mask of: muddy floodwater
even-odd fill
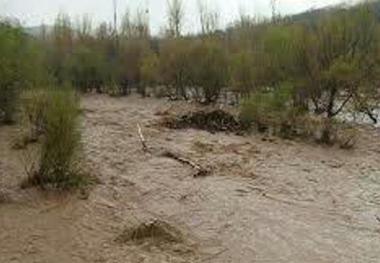
[[[87,194],[62,194],[42,193],[33,189],[21,190],[19,185],[25,175],[20,151],[12,150],[10,146],[16,135],[16,127],[0,127],[0,262],[60,263],[183,262],[248,263],[252,262],[295,263],[329,263],[333,262],[374,263],[380,262],[380,131],[373,127],[363,127],[356,148],[352,150],[324,147],[315,144],[264,137],[260,135],[240,136],[221,132],[212,134],[206,131],[190,129],[174,130],[158,125],[163,116],[186,111],[193,106],[183,102],[168,102],[163,99],[142,99],[136,96],[118,98],[96,95],[82,97],[83,148],[85,155],[85,165],[91,174],[99,178],[99,183]],[[194,167],[161,153],[169,151],[209,170],[207,175],[194,178]],[[138,131],[139,124],[149,150],[143,150]]]

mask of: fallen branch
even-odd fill
[[[147,146],[146,141],[142,133],[142,130],[140,125],[138,124],[137,123],[138,132],[140,140],[141,143],[143,147],[143,151],[146,152],[148,152],[149,151]]]
[[[193,176],[194,178],[208,175],[210,172],[209,170],[197,164],[190,160],[180,156],[177,154],[167,150],[162,153],[163,158],[164,157],[166,157],[177,161],[183,164],[191,166],[192,168],[196,170],[196,172]]]
[[[208,175],[211,172],[207,169],[201,166],[186,158],[182,157],[177,154],[173,152],[168,150],[164,150],[163,153],[159,154],[161,156],[169,158],[177,161],[183,164],[191,166],[192,168],[196,170],[196,172],[193,176],[194,178]],[[138,133],[143,149],[144,152],[150,152],[147,145],[145,138],[142,132],[141,125],[137,124]]]

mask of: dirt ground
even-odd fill
[[[156,125],[166,111],[185,111],[190,106],[184,103],[153,99],[141,99],[136,96],[125,98],[110,98],[105,96],[91,95],[82,99],[85,162],[90,172],[100,178],[100,183],[91,190],[89,196],[42,193],[36,190],[21,190],[19,185],[24,175],[19,151],[11,150],[10,145],[16,135],[15,127],[0,127],[0,262],[66,263],[170,262],[274,262],[313,262],[317,263],[346,262],[380,263],[380,131],[373,128],[363,128],[356,150],[349,151],[298,142],[267,138],[258,135],[244,136],[195,130],[172,130]],[[174,240],[155,238],[121,241],[120,236],[128,229],[154,221],[164,222],[173,229]],[[193,178],[194,171],[190,166],[159,154],[167,149],[212,170],[208,176]],[[137,123],[141,127],[151,153],[144,152],[138,136]]]

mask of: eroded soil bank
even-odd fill
[[[43,194],[35,190],[21,190],[19,185],[24,175],[19,153],[9,147],[16,134],[14,128],[0,127],[0,262],[179,262],[316,262],[380,262],[380,131],[373,128],[363,128],[356,150],[348,151],[291,141],[264,138],[260,136],[242,136],[189,129],[173,130],[156,125],[163,115],[175,112],[186,112],[191,104],[154,99],[141,99],[135,96],[123,98],[90,95],[82,99],[83,115],[84,147],[86,163],[91,173],[99,177],[101,183],[94,187],[87,199],[77,195],[63,195]],[[211,170],[207,176],[194,178],[192,167],[159,153],[168,150]],[[150,151],[143,152],[138,133],[137,124],[140,125]]]

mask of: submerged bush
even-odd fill
[[[301,117],[304,113],[303,111],[294,106],[292,98],[292,87],[290,86],[284,85],[274,90],[263,90],[255,92],[249,97],[244,100],[241,107],[240,116],[241,121],[247,126],[253,125],[256,126],[259,131],[264,131],[271,130],[275,133],[285,137],[288,137],[297,132],[297,125]]]
[[[74,92],[69,89],[64,89],[60,90],[56,89],[48,91],[48,100],[49,102],[44,110],[43,117],[44,134],[41,147],[38,170],[32,174],[27,183],[34,185],[44,186],[49,185],[56,188],[67,188],[80,185],[85,179],[81,174],[79,168],[81,141],[81,133],[78,124],[78,100]]]
[[[306,140],[312,140],[318,143],[329,145],[338,144],[341,148],[346,149],[353,148],[357,140],[357,130],[351,126],[340,122],[336,120],[332,120],[323,116],[316,116],[303,107],[298,104],[294,99],[293,89],[289,86],[282,86],[274,90],[262,90],[252,94],[251,96],[243,100],[240,111],[240,120],[242,123],[242,127],[254,127],[260,132],[268,132],[274,135],[286,138],[302,138]]]

